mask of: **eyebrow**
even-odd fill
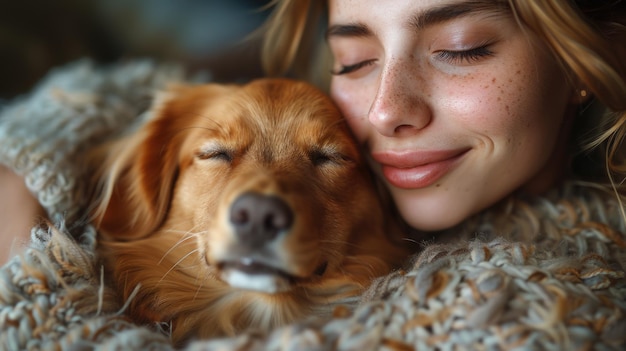
[[[504,3],[493,2],[495,1],[475,0],[477,1],[468,1],[448,4],[428,9],[413,16],[409,22],[410,26],[417,29],[423,29],[430,26],[455,19],[461,17],[479,13],[491,12],[495,14],[502,13],[508,13],[508,6]]]
[[[434,7],[418,13],[411,17],[409,21],[409,26],[420,30],[433,25],[477,13],[487,12],[502,13],[508,13],[508,6],[502,2],[494,4],[494,0],[476,0],[474,1],[467,1],[455,2],[436,7]],[[364,24],[360,23],[351,23],[343,25],[341,24],[329,26],[325,35],[326,39],[333,37],[367,37],[373,35],[371,29]]]
[[[330,37],[364,37],[371,36],[372,32],[366,25],[359,23],[352,23],[345,25],[331,25],[326,31],[325,36],[327,40]]]

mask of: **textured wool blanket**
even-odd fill
[[[309,319],[266,333],[248,333],[230,338],[196,341],[184,347],[188,350],[579,350],[625,350],[626,346],[626,231],[619,202],[610,189],[574,181],[540,198],[512,198],[496,208],[438,236],[429,237],[403,269],[376,280],[356,304],[337,309],[332,319]],[[157,325],[135,325],[124,315],[125,305],[116,299],[113,288],[107,285],[95,254],[96,232],[84,216],[89,206],[83,196],[81,156],[92,146],[140,122],[154,92],[168,82],[208,77],[187,77],[182,67],[139,60],[102,67],[85,60],[54,70],[29,94],[3,106],[0,116],[0,162],[25,177],[27,185],[46,210],[53,223],[32,228],[30,248],[0,268],[0,350],[171,350],[167,322]]]

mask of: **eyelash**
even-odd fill
[[[339,75],[348,74],[357,70],[364,67],[374,64],[377,61],[374,59],[370,60],[363,61],[352,65],[343,66],[337,71],[331,71],[332,76],[333,75]]]
[[[443,50],[437,52],[437,58],[442,61],[444,61],[455,64],[460,63],[472,63],[477,61],[483,58],[488,57],[493,55],[492,51],[488,49],[488,44],[483,46],[477,47],[472,49],[460,51],[451,51]]]
[[[437,52],[437,58],[443,61],[454,63],[473,63],[485,57],[488,57],[494,55],[492,51],[488,49],[488,45],[482,46],[467,50],[457,51],[443,50]],[[351,73],[357,70],[375,63],[377,61],[373,59],[364,61],[351,65],[343,66],[337,71],[331,71],[331,74],[336,75],[342,75]]]
[[[203,150],[197,153],[196,157],[201,160],[207,160],[211,159],[224,161],[229,163],[233,161],[234,156],[232,151],[224,149],[216,149],[214,150]]]

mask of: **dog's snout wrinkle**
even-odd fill
[[[254,247],[260,247],[275,239],[281,233],[289,230],[294,220],[294,216],[293,212],[287,203],[277,196],[266,195],[254,192],[246,192],[235,199],[230,209],[230,221],[235,229],[237,236],[248,244]]]

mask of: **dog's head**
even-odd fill
[[[334,104],[327,96],[308,84],[288,80],[264,79],[242,86],[209,85],[172,87],[158,98],[154,106],[152,120],[137,133],[116,147],[107,149],[107,160],[102,165],[107,179],[101,206],[95,222],[108,241],[162,240],[163,252],[137,249],[138,254],[154,255],[159,263],[170,256],[175,263],[190,254],[200,257],[192,269],[206,271],[234,287],[274,293],[287,291],[303,284],[317,284],[324,276],[344,274],[348,271],[343,265],[346,257],[370,256],[378,259],[385,268],[399,259],[385,240],[383,215],[372,181],[352,135]],[[355,279],[363,283],[378,273],[373,262],[364,262]]]

